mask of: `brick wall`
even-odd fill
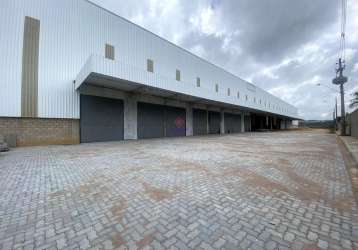
[[[50,119],[28,118],[14,118],[0,117],[0,134],[5,136],[5,138],[12,135],[16,135],[16,142],[17,146],[49,145],[52,144],[79,144],[79,120],[73,119]]]

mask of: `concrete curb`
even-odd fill
[[[348,136],[339,136],[339,137],[356,162],[357,164],[358,162],[358,139]]]

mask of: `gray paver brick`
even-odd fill
[[[271,240],[272,241],[268,241],[265,246],[267,248],[265,249],[271,250],[276,249],[277,245],[277,243],[276,242]]]
[[[318,235],[315,233],[310,231],[308,234],[308,239],[314,241],[316,241],[318,239]]]
[[[318,241],[318,245],[317,243],[318,247],[320,247],[322,249],[328,249],[328,245],[329,246],[327,241],[319,239]]]
[[[62,249],[66,248],[67,244],[66,245],[66,240],[64,238],[60,238],[62,239],[57,240],[57,247],[58,249]]]
[[[0,249],[24,248],[45,249],[148,249],[239,249],[301,249],[306,244],[316,244],[323,249],[354,249],[358,247],[357,209],[351,188],[343,157],[334,135],[311,132],[241,134],[222,137],[206,137],[180,138],[78,145],[18,148],[0,156],[0,187],[7,192],[0,192]]]
[[[284,236],[284,240],[291,242],[293,242],[295,238],[295,235],[293,233],[287,232]]]

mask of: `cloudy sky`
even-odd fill
[[[306,119],[330,119],[332,115],[336,93],[331,89],[337,88],[330,82],[335,75],[334,69],[339,49],[340,17],[340,0],[188,0],[90,0],[120,15],[182,47],[226,69],[240,77],[253,83],[299,108],[300,115]],[[347,40],[346,61],[347,65],[346,74],[350,80],[346,85],[346,93],[347,105],[353,91],[358,91],[358,0],[348,0]],[[329,87],[317,86],[318,82]]]

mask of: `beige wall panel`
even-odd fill
[[[38,117],[38,76],[39,54],[40,23],[40,21],[36,19],[29,17],[25,17],[24,30],[23,48],[22,63],[22,76],[21,99],[21,115],[24,117]]]

